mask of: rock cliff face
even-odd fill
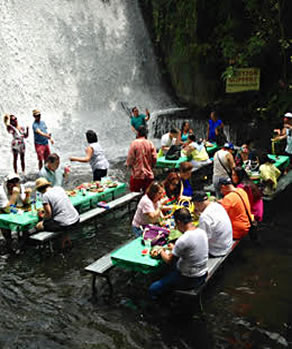
[[[190,105],[202,107],[214,102],[220,95],[223,91],[223,84],[220,78],[220,66],[216,61],[216,57],[205,59],[206,50],[211,48],[209,46],[201,42],[199,25],[201,24],[200,13],[200,2],[196,0],[186,2],[150,0],[140,1],[145,20],[146,20],[161,63],[164,67],[175,93],[181,102]]]

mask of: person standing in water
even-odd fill
[[[7,132],[11,134],[13,138],[11,145],[11,147],[13,155],[13,165],[14,171],[17,175],[18,171],[17,166],[18,156],[19,155],[20,155],[21,167],[23,174],[25,174],[25,145],[24,138],[27,138],[29,134],[29,130],[27,126],[25,130],[25,128],[20,126],[18,123],[17,117],[14,115],[10,115],[6,114],[4,117],[4,122],[6,126]]]
[[[35,120],[32,126],[34,133],[34,137],[35,149],[37,154],[38,160],[38,166],[40,171],[43,166],[44,161],[45,162],[50,154],[50,150],[48,142],[49,139],[51,143],[53,146],[54,142],[51,136],[51,133],[48,133],[47,128],[45,122],[41,120],[41,115],[40,111],[35,109],[32,113]]]
[[[132,112],[133,116],[131,118],[131,125],[132,131],[136,133],[136,135],[138,134],[138,130],[140,126],[145,126],[146,128],[146,123],[150,118],[150,113],[148,109],[145,110],[146,115],[144,114],[139,114],[139,111],[137,107],[133,107],[135,108],[132,108]]]
[[[85,163],[89,162],[92,169],[93,175],[93,180],[98,182],[101,178],[106,176],[109,167],[109,163],[105,156],[104,151],[98,142],[98,138],[96,132],[92,130],[88,130],[86,133],[86,136],[88,144],[87,148],[85,149],[86,157],[69,157],[70,161],[82,162]]]

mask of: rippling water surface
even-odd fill
[[[73,249],[63,254],[58,252],[51,256],[38,251],[32,247],[27,247],[22,255],[14,256],[3,256],[0,261],[0,347],[5,348],[177,348],[288,348],[291,343],[291,319],[292,287],[290,282],[292,245],[288,216],[288,211],[283,210],[276,215],[268,212],[269,216],[262,233],[261,246],[256,246],[247,241],[243,242],[206,290],[203,297],[203,313],[200,313],[193,300],[185,299],[173,299],[165,304],[154,304],[147,299],[147,287],[156,275],[143,275],[117,269],[112,270],[111,276],[114,286],[114,296],[108,300],[108,290],[104,281],[96,280],[100,297],[94,299],[91,292],[91,276],[84,272],[84,267],[130,237],[130,220],[125,210],[112,214],[99,221],[97,227],[92,223],[83,227],[73,239]]]

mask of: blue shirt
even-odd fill
[[[222,123],[222,121],[220,119],[215,122],[211,119],[209,119],[209,133],[208,137],[209,141],[216,141],[216,138],[215,129],[221,125]]]
[[[193,190],[191,185],[189,181],[190,180],[182,180],[183,186],[184,187],[182,195],[185,196],[192,197],[193,195]]]
[[[47,145],[48,143],[48,139],[45,137],[36,133],[37,128],[38,129],[44,133],[48,133],[47,128],[47,127],[44,121],[40,120],[40,122],[38,123],[35,121],[32,126],[34,134],[34,143],[36,144]]]
[[[43,166],[41,170],[39,172],[38,177],[42,177],[46,178],[49,182],[51,182],[53,187],[56,186],[63,186],[64,179],[63,172],[64,174],[64,170],[62,170],[59,168],[54,171],[49,170],[46,166]]]

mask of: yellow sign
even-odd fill
[[[226,83],[226,93],[233,93],[254,90],[259,90],[260,86],[260,69],[258,68],[238,68],[240,69],[236,69],[235,74],[231,78],[227,78]]]

